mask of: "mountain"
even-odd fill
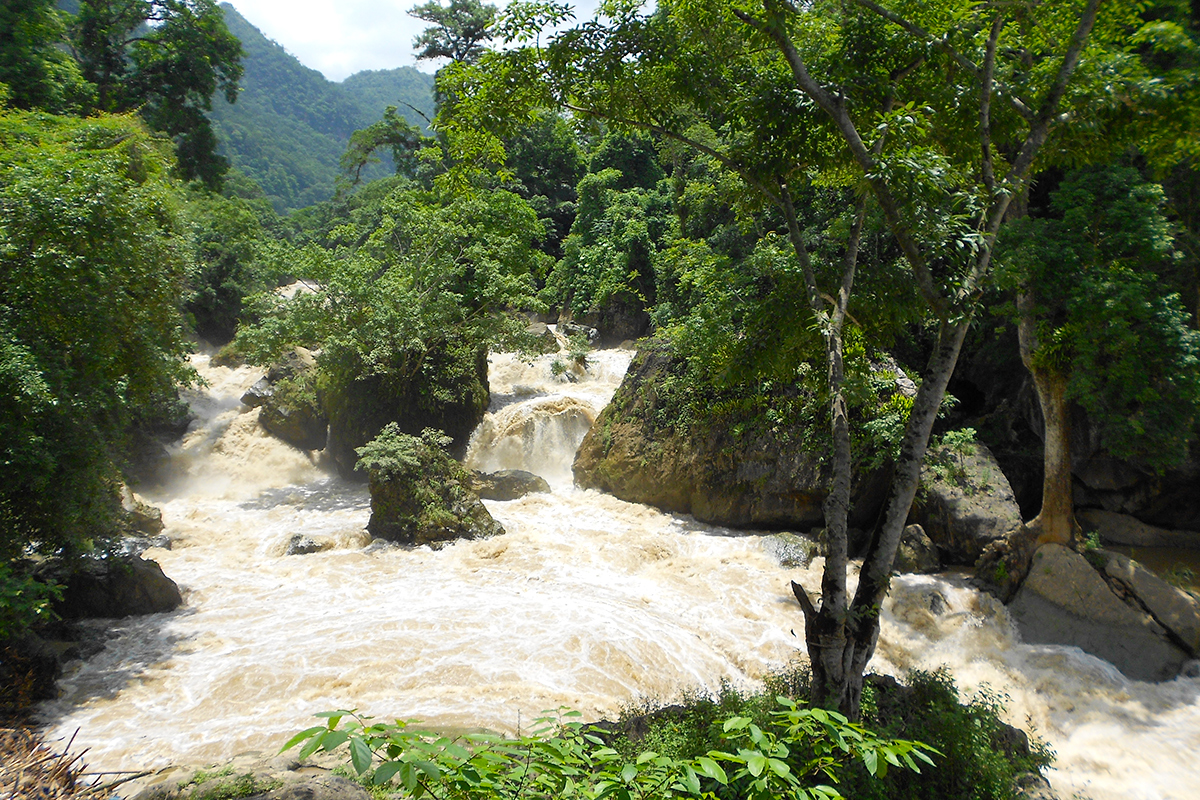
[[[433,114],[433,76],[411,67],[359,72],[340,83],[330,82],[318,71],[305,67],[280,45],[266,37],[227,3],[222,4],[227,27],[241,41],[244,51],[244,70],[238,102],[230,104],[215,96],[210,118],[221,145],[221,152],[237,168],[259,183],[278,212],[282,213],[328,199],[333,194],[339,161],[352,133],[380,119],[387,105],[394,105],[411,124],[428,124],[410,105],[431,118]],[[380,178],[391,171],[382,163],[364,171],[364,179]]]

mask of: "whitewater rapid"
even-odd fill
[[[617,715],[626,704],[645,699],[671,700],[688,690],[717,688],[722,681],[753,689],[763,675],[802,656],[801,615],[788,587],[790,579],[818,589],[821,559],[802,570],[782,568],[764,554],[762,535],[713,527],[571,486],[570,464],[579,442],[619,383],[632,354],[610,349],[591,354],[587,368],[561,372],[552,354],[528,363],[504,354],[490,357],[493,409],[472,438],[467,463],[477,469],[524,468],[545,476],[554,491],[486,505],[508,532],[502,537],[430,550],[374,544],[365,532],[370,500],[364,488],[330,476],[317,454],[301,452],[265,434],[239,398],[262,371],[212,366],[203,354],[193,362],[209,384],[188,397],[197,420],[173,452],[169,479],[144,497],[161,508],[172,548],[146,551],[180,585],[186,603],[177,612],[92,625],[108,635],[107,647],[64,677],[61,697],[39,709],[51,737],[71,736],[94,770],[145,769],[173,763],[212,763],[247,750],[272,751],[320,710],[355,707],[384,718],[419,718],[434,726],[515,731],[546,710],[568,705],[590,718]],[[1059,756],[1050,781],[1064,798],[1078,792],[1095,800],[1191,800],[1200,784],[1200,680],[1184,678],[1158,685],[1127,681],[1110,666],[1075,649],[1021,644],[1002,605],[950,576],[900,576],[885,606],[875,671],[902,676],[908,669],[948,667],[965,697],[981,690],[1006,697],[1008,721],[1046,739]],[[299,533],[329,549],[305,555],[285,555],[287,543]]]

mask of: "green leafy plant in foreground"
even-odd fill
[[[601,730],[578,721],[579,713],[562,709],[539,719],[531,733],[512,738],[480,733],[449,737],[418,729],[413,721],[377,722],[350,709],[316,714],[327,722],[296,734],[281,750],[300,746],[300,759],[317,752],[347,748],[353,772],[377,786],[398,785],[414,797],[428,796],[438,799],[578,797],[589,799],[639,800],[643,798],[736,798],[814,800],[841,798],[834,786],[847,763],[858,760],[872,776],[883,777],[891,767],[920,772],[918,761],[932,765],[933,748],[917,742],[881,738],[834,711],[804,707],[780,695],[769,726],[761,727],[748,717],[732,716],[721,725],[720,747],[694,758],[676,758],[646,750],[629,759],[610,746]]]

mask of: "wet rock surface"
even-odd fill
[[[1103,543],[1139,547],[1173,547],[1200,550],[1200,532],[1190,531],[1169,530],[1145,523],[1132,516],[1099,509],[1081,509],[1076,512],[1077,521],[1088,531],[1095,531]]]
[[[50,562],[39,569],[39,575],[64,585],[62,600],[55,604],[55,610],[63,619],[115,618],[171,611],[183,603],[177,584],[164,574],[158,563],[133,555],[81,559],[80,563],[70,570],[56,562]]]
[[[683,430],[673,421],[661,423],[663,383],[682,376],[683,364],[672,357],[666,344],[656,342],[645,345],[631,364],[619,389],[580,445],[573,466],[577,486],[602,490],[623,500],[648,504],[670,512],[689,513],[703,522],[740,527],[808,530],[821,525],[829,471],[820,456],[803,448],[804,432],[800,427],[724,424],[701,430]],[[850,527],[866,529],[874,522],[886,496],[888,480],[884,470],[858,476],[853,487]]]
[[[1021,512],[1010,484],[995,458],[985,445],[975,443],[961,453],[946,447],[929,453],[922,470],[921,489],[909,515],[909,522],[920,526],[937,547],[944,562],[950,564],[973,565],[991,543],[1005,538],[1022,526]]]
[[[551,488],[545,479],[533,473],[524,470],[510,469],[486,473],[473,470],[470,474],[470,487],[483,499],[505,501],[518,499],[530,493],[549,493]]]
[[[1162,681],[1174,678],[1191,654],[1180,647],[1178,638],[1146,609],[1146,599],[1129,587],[1118,586],[1120,596],[1104,577],[1110,563],[1114,572],[1124,575],[1138,573],[1137,581],[1145,581],[1147,597],[1163,608],[1166,601],[1156,595],[1162,589],[1113,554],[1097,551],[1091,555],[1096,565],[1083,555],[1059,545],[1046,544],[1034,553],[1029,573],[1009,608],[1025,640],[1031,643],[1073,645],[1111,663],[1130,679],[1146,681]],[[1200,614],[1195,614],[1190,623],[1200,623]],[[1155,577],[1157,584],[1173,589]],[[1186,623],[1177,620],[1174,625],[1186,627]]]

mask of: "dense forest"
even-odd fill
[[[472,0],[414,8],[428,24],[418,57],[440,60],[434,95],[427,75],[410,69],[363,73],[333,85],[213,0],[83,1],[69,14],[49,0],[17,0],[0,11],[0,641],[14,642],[53,615],[57,588],[39,565],[113,553],[130,520],[121,492],[188,423],[177,389],[197,380],[186,359],[196,348],[221,348],[219,358],[271,366],[301,346],[316,353],[315,369],[285,378],[275,392],[329,426],[328,451],[344,477],[362,480],[378,464],[410,463],[422,440],[460,455],[487,406],[487,351],[539,352],[533,319],[560,322],[584,361],[588,334],[606,344],[652,337],[678,367],[656,396],[659,427],[699,431],[734,425],[799,426],[825,471],[825,572],[818,599],[794,583],[813,673],[805,688],[815,707],[840,711],[836,740],[863,718],[864,678],[879,635],[878,614],[929,448],[978,438],[1014,473],[1027,523],[987,567],[1019,583],[1036,545],[1079,541],[1071,464],[1101,457],[1165,486],[1194,458],[1200,399],[1200,18],[1186,2],[915,3],[676,0],[607,4],[597,20],[574,22],[559,4],[515,2],[502,11]],[[793,776],[785,740],[809,759],[803,773],[835,777],[822,727],[793,707],[735,715],[714,747],[750,748],[724,762],[637,760],[647,784],[681,794],[733,781],[746,796],[817,796]],[[862,543],[850,541],[851,486],[881,464],[891,480],[886,506]],[[925,751],[906,740],[865,738],[853,746],[862,763],[914,767]],[[393,760],[375,778],[419,779],[413,766]],[[401,730],[379,729],[373,749],[407,743]],[[316,289],[287,296],[276,289],[299,278]],[[847,582],[851,556],[862,560],[855,589]]]
[[[433,113],[433,76],[412,68],[360,72],[339,83],[332,83],[316,71],[304,67],[279,45],[266,38],[227,3],[221,6],[227,29],[242,43],[244,72],[235,103],[216,97],[210,115],[220,146],[217,150],[226,156],[233,167],[256,182],[279,214],[304,207],[332,197],[339,174],[339,162],[353,132],[373,124],[388,106],[395,106],[408,123],[426,128]],[[389,165],[372,165],[363,174],[363,179],[377,179],[390,173]]]

